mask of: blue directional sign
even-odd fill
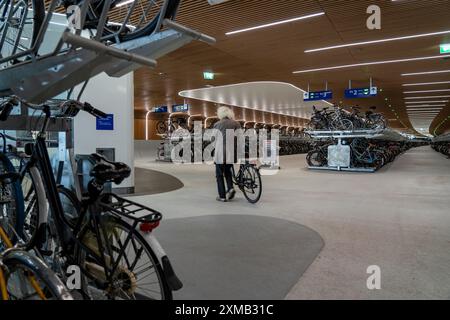
[[[378,91],[377,87],[370,87],[368,88],[361,88],[349,89],[345,90],[345,98],[351,99],[354,98],[363,98],[377,96]]]
[[[325,100],[329,100],[333,98],[333,93],[334,92],[326,90],[328,91],[309,92],[305,92],[304,95],[304,101],[312,101]]]
[[[168,107],[166,106],[161,106],[153,108],[153,112],[156,113],[167,113],[168,111]]]
[[[107,114],[107,117],[103,118],[96,117],[96,130],[114,130],[114,115],[112,114]]]
[[[172,108],[172,112],[187,112],[189,109],[189,105],[187,104],[182,104],[178,105],[173,105]]]

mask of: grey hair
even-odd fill
[[[224,119],[225,118],[234,119],[234,113],[232,109],[226,106],[222,106],[217,109],[217,115],[220,120]]]

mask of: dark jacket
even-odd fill
[[[227,146],[226,133],[227,130],[236,130],[241,129],[239,122],[228,118],[224,118],[215,124],[213,128],[219,131],[222,135],[222,140],[220,141],[216,135],[216,142],[215,155],[214,159],[216,163],[221,163],[223,164],[236,162],[236,140],[231,144]],[[232,159],[231,156],[234,152],[234,156]],[[221,143],[222,147],[218,144]]]

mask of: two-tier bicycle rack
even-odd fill
[[[115,34],[103,36],[103,32],[107,23],[108,10],[103,10],[96,29],[94,35],[89,38],[82,36],[82,28],[74,30],[67,28],[63,33],[54,50],[50,53],[42,55],[37,55],[53,15],[59,4],[59,0],[52,0],[49,6],[35,43],[32,48],[8,57],[0,57],[0,64],[20,58],[29,57],[23,61],[12,65],[0,70],[0,97],[16,95],[32,103],[42,103],[64,92],[72,93],[74,87],[84,82],[86,84],[89,79],[103,72],[112,77],[119,77],[137,69],[142,66],[155,68],[157,59],[195,40],[203,41],[210,44],[214,43],[215,39],[177,23],[169,19],[163,19],[167,5],[170,0],[166,0],[162,6],[158,22],[152,34],[124,42],[119,42],[119,35],[126,27],[129,17],[127,16]],[[92,0],[85,0],[81,5],[81,26],[85,24],[89,6]],[[105,0],[105,8],[109,8],[112,0]]]
[[[403,141],[407,139],[396,131],[389,129],[381,129],[377,130],[364,130],[342,131],[329,131],[325,130],[311,131],[306,132],[315,140],[319,140],[332,139],[338,141],[332,147],[341,147],[343,154],[337,155],[337,157],[345,157],[350,159],[351,155],[351,150],[349,146],[341,143],[343,139],[361,138],[368,139],[391,141]],[[376,171],[376,168],[351,167],[350,161],[348,165],[330,165],[330,153],[327,156],[328,166],[308,166],[309,169],[316,170],[346,171],[351,172],[365,172],[372,173]]]
[[[170,0],[164,0],[159,11],[159,17],[153,33],[127,41],[120,41],[119,35],[127,28],[132,11],[137,2],[131,4],[127,14],[114,33],[103,34],[108,22],[109,8],[113,0],[104,0],[104,6],[95,29],[89,29],[89,36],[83,31],[91,0],[84,0],[80,6],[80,29],[67,27],[62,34],[53,51],[45,54],[40,54],[40,50],[55,12],[60,4],[60,0],[51,0],[33,46],[20,52],[14,52],[9,56],[0,56],[0,65],[7,65],[0,69],[0,99],[15,95],[28,102],[36,104],[42,104],[62,94],[67,94],[67,99],[75,99],[79,100],[89,80],[95,76],[104,72],[112,77],[120,77],[143,66],[154,68],[157,64],[156,60],[182,47],[195,40],[211,44],[215,43],[215,39],[209,36],[182,25],[169,19],[164,19]],[[69,151],[70,163],[73,173],[77,172],[75,157],[73,153],[73,120],[57,118],[50,121],[48,131],[60,133],[58,148],[63,148]],[[6,122],[1,122],[1,129],[11,131],[32,131],[40,118],[29,114],[25,107],[18,115],[11,115]],[[82,85],[77,97],[72,97],[75,86]],[[4,39],[0,31],[0,50]],[[80,191],[77,187],[77,194],[80,195]],[[62,170],[60,165],[58,171]]]

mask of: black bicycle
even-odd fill
[[[172,291],[182,288],[182,284],[175,274],[168,258],[152,232],[158,225],[163,216],[159,212],[111,193],[103,193],[104,184],[110,182],[119,183],[129,176],[131,171],[124,163],[110,162],[98,155],[93,155],[95,164],[90,174],[92,178],[82,199],[78,199],[72,191],[57,185],[46,144],[46,129],[51,117],[70,118],[76,116],[80,110],[101,118],[107,115],[88,104],[75,101],[66,101],[57,106],[58,113],[51,115],[52,108],[47,105],[38,106],[19,101],[23,106],[42,111],[44,116],[41,128],[34,143],[26,145],[25,149],[29,157],[21,172],[22,177],[27,175],[33,177],[33,189],[38,198],[37,203],[48,203],[50,210],[37,210],[38,215],[27,243],[28,247],[36,248],[55,272],[64,280],[68,266],[75,265],[79,267],[82,275],[81,294],[87,299],[172,299]],[[11,105],[19,105],[17,98],[12,98],[0,107],[0,118],[6,119],[12,110]],[[39,199],[43,193],[46,199]]]
[[[233,165],[232,171],[233,175],[233,181],[243,193],[245,197],[249,202],[253,204],[257,203],[260,199],[262,192],[262,181],[260,172],[256,165],[247,161],[244,164],[240,164],[237,175]]]

